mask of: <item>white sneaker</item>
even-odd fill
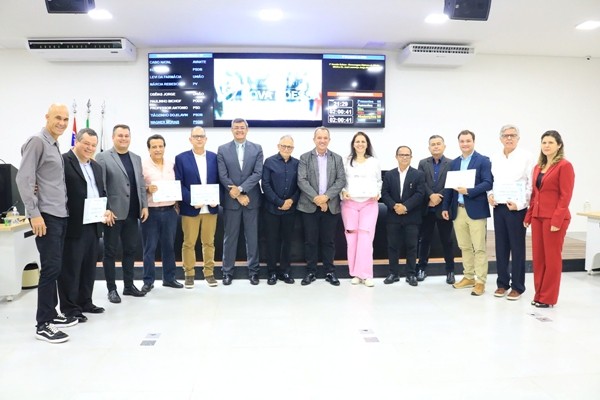
[[[364,280],[364,285],[368,287],[372,287],[374,286],[374,282],[373,279],[368,278]]]
[[[353,277],[351,281],[351,284],[356,285],[360,284],[362,283],[362,279],[361,279],[357,277]]]

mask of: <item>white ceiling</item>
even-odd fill
[[[578,31],[574,29],[577,24],[590,19],[600,20],[600,0],[493,0],[488,22],[451,20],[439,26],[424,23],[424,19],[429,13],[443,13],[443,0],[217,0],[95,0],[96,8],[109,10],[115,17],[109,21],[93,21],[86,15],[60,15],[47,13],[44,0],[0,0],[0,48],[13,49],[25,49],[27,38],[76,37],[126,37],[139,48],[225,48],[229,47],[323,49],[360,49],[394,51],[410,43],[452,43],[473,45],[479,54],[544,55],[553,56],[600,57],[600,29],[592,31]],[[284,20],[274,23],[262,23],[257,16],[259,9],[275,6],[281,8],[285,14]]]

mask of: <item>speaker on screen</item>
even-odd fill
[[[84,14],[91,10],[95,9],[95,0],[45,0],[46,6],[48,13],[67,14]]]
[[[459,20],[487,21],[489,14],[491,4],[491,0],[445,0],[444,8],[444,12],[450,19]]]

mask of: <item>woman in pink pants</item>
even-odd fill
[[[379,161],[374,157],[369,137],[363,132],[359,132],[354,135],[351,144],[351,153],[345,161],[346,186],[341,193],[341,212],[344,225],[347,244],[347,255],[350,275],[353,277],[351,283],[356,284],[364,283],[368,287],[373,287],[373,242],[378,214],[378,200],[381,194],[382,181]]]

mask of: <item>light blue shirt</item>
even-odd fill
[[[463,157],[462,155],[460,156],[461,160],[461,164],[460,169],[462,171],[467,170],[473,154],[472,152],[468,157]],[[458,198],[458,203],[463,204],[464,204],[464,195],[459,193]]]

